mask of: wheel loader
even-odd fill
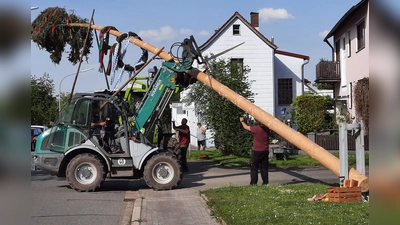
[[[197,81],[184,71],[190,70],[194,61],[204,62],[193,37],[182,42],[183,53],[181,61],[177,62],[172,60],[163,62],[160,68],[155,70],[139,95],[135,95],[134,86],[128,86],[126,90],[117,94],[108,90],[97,91],[93,93],[78,93],[74,94],[60,113],[58,120],[52,128],[47,130],[37,137],[37,142],[34,155],[34,162],[36,167],[51,174],[61,177],[65,177],[72,188],[78,191],[85,192],[98,190],[107,178],[143,178],[148,186],[156,190],[169,190],[177,187],[182,180],[183,174],[181,166],[175,151],[177,140],[170,140],[171,134],[163,135],[161,130],[156,128],[161,126],[160,121],[161,116],[173,93],[182,90]],[[161,132],[157,135],[160,141],[154,142],[155,130]],[[96,120],[104,121],[104,126],[98,127]],[[100,107],[100,111],[95,113],[97,107]]]

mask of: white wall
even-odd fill
[[[293,82],[293,94],[292,92],[293,99],[298,96],[302,95],[303,90],[302,75],[302,66],[305,62],[304,59],[280,54],[275,54],[275,84],[276,88],[278,84],[278,79],[287,78],[291,78]],[[279,105],[277,100],[278,96],[278,92],[277,87],[275,93],[276,97],[276,103],[275,114],[277,118],[281,118],[281,114],[280,111],[282,107],[286,107],[286,111],[290,111],[290,104]]]
[[[216,37],[212,45],[203,51],[203,56],[210,55],[210,53],[216,54],[243,42],[245,43],[234,49],[226,53],[220,57],[225,59],[234,58],[243,58],[244,60],[243,64],[249,66],[251,70],[248,76],[251,83],[251,88],[254,94],[254,104],[261,108],[265,111],[273,115],[275,107],[274,102],[275,93],[274,78],[274,59],[273,55],[274,53],[273,49],[269,46],[257,36],[245,25],[239,20],[233,20],[229,29],[226,30]],[[240,24],[241,35],[235,36],[232,35],[232,24]]]

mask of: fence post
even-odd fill
[[[316,143],[316,133],[314,132],[311,132],[307,133],[308,140],[309,139],[315,143]]]
[[[364,139],[364,126],[361,122],[358,130],[356,133],[356,138],[355,142],[356,146],[356,170],[360,172],[361,174],[365,175],[365,158]]]
[[[339,149],[340,169],[340,177],[344,177],[345,180],[348,180],[348,145],[347,124],[345,123],[339,123]]]

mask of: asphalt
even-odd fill
[[[183,180],[177,189],[166,191],[155,191],[148,188],[144,181],[141,180],[137,191],[130,191],[126,193],[126,201],[133,200],[132,215],[130,221],[123,223],[134,225],[187,225],[191,224],[200,225],[214,225],[219,224],[211,214],[206,203],[207,200],[205,196],[201,196],[199,192],[203,190],[228,186],[242,186],[249,185],[250,179],[249,168],[223,168],[210,161],[188,161],[189,172],[184,173]],[[327,169],[322,167],[317,168],[295,169],[287,169],[269,168],[269,184],[275,184],[316,183],[339,183],[339,177]],[[261,184],[261,178],[259,178],[259,184]]]

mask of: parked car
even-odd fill
[[[49,128],[45,126],[35,125],[31,125],[31,151],[34,151],[36,146],[36,137],[41,134],[41,133],[47,129]]]

